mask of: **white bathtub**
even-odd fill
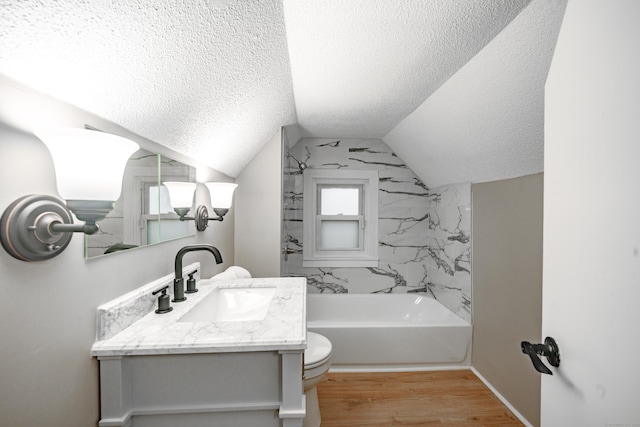
[[[322,334],[332,342],[333,349],[332,370],[380,370],[465,367],[470,365],[472,327],[433,298],[412,294],[307,294],[307,322],[308,330]]]

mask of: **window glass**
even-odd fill
[[[178,238],[184,236],[189,230],[189,222],[185,221],[163,219],[160,221],[154,219],[146,220],[147,230],[147,244],[159,243],[164,241]]]
[[[174,212],[169,200],[169,196],[168,189],[164,186],[148,186],[149,193],[147,211],[146,213],[153,215],[169,213]]]
[[[359,221],[355,220],[338,221],[326,220],[321,220],[320,245],[320,250],[331,250],[358,249],[359,245]]]
[[[356,187],[349,188],[347,187],[336,187],[320,186],[320,215],[360,215],[360,188]]]

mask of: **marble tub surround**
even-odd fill
[[[98,341],[92,346],[91,354],[98,357],[113,356],[245,352],[269,351],[276,350],[300,350],[306,348],[306,280],[302,278],[245,278],[232,280],[201,280],[198,285],[199,292],[189,295],[187,301],[172,304],[174,311],[164,314],[157,314],[152,311],[125,329],[108,339]],[[210,322],[179,322],[186,313],[218,287],[271,287],[275,287],[275,292],[266,317],[260,321]]]
[[[471,323],[471,188],[470,183],[445,186],[430,190],[428,246],[429,250],[426,266],[426,290],[444,305],[466,321]]]
[[[97,326],[96,341],[106,340],[116,335],[142,318],[157,308],[157,296],[152,295],[152,292],[165,286],[169,286],[167,294],[173,295],[173,287],[174,273],[171,273],[102,305],[97,308]],[[200,280],[200,262],[195,262],[183,267],[183,277],[187,277],[187,274],[197,270],[193,277],[199,282]]]
[[[426,292],[466,321],[471,322],[470,235],[471,220],[470,215],[470,184],[450,185],[430,190],[381,139],[318,139],[304,138],[288,151],[312,168],[376,169],[379,174],[378,209],[378,251],[379,263],[377,267],[361,268],[302,268],[303,226],[303,177],[294,159],[287,159],[284,169],[284,233],[283,240],[288,250],[284,264],[284,276],[306,276],[310,293],[403,293],[409,291]]]
[[[377,170],[379,175],[378,208],[378,266],[369,268],[302,268],[303,222],[303,176],[299,171],[296,162],[290,159],[286,162],[284,185],[284,238],[293,254],[288,255],[285,265],[285,275],[302,275],[308,278],[309,292],[353,293],[402,292],[423,286],[421,280],[424,275],[424,264],[427,256],[428,206],[428,190],[420,180],[391,150],[383,141],[375,139],[305,139],[300,140],[289,152],[308,164],[309,168]]]

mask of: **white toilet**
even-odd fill
[[[319,334],[311,332],[307,332],[307,348],[304,353],[304,368],[303,385],[306,398],[306,415],[303,422],[303,427],[319,427],[321,423],[321,419],[316,386],[322,379],[329,369],[331,365],[331,358],[332,346],[330,341],[325,337]]]

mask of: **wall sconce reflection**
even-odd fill
[[[0,220],[0,238],[2,245],[9,254],[18,259],[25,261],[43,261],[59,255],[68,245],[74,231],[93,235],[99,228],[97,222],[103,219],[114,208],[114,203],[120,196],[125,165],[130,156],[139,149],[138,144],[119,136],[97,131],[72,128],[56,128],[36,131],[35,135],[44,142],[51,154],[55,168],[58,193],[65,199],[66,203],[55,197],[47,195],[26,195],[16,200],[7,207]],[[71,212],[84,224],[74,224]]]
[[[209,220],[222,221],[232,204],[233,194],[238,185],[233,183],[212,182],[204,183],[209,190],[211,201],[211,205],[217,217],[209,217],[209,213],[205,205],[197,205],[194,217],[187,216],[191,209],[197,184],[186,182],[163,182],[163,185],[168,188],[170,201],[172,206],[182,221],[187,220],[194,220],[198,231],[203,231],[207,228]]]

